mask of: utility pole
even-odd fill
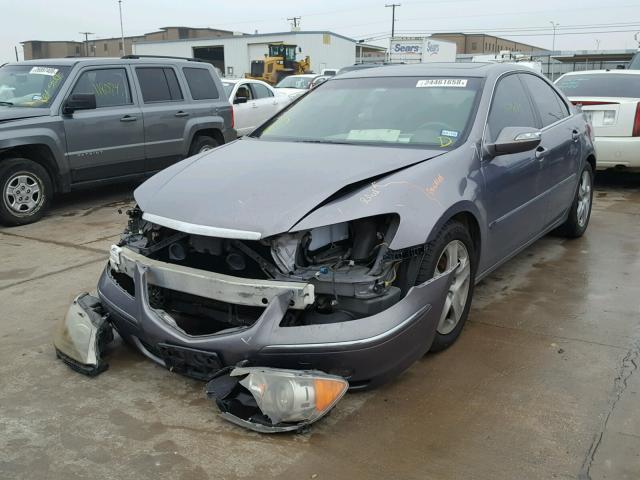
[[[19,61],[18,52],[17,46],[14,46],[16,61],[17,62]]]
[[[94,34],[91,32],[79,32],[80,34],[85,36],[85,43],[84,41],[85,47],[85,56],[88,57],[89,57],[88,37],[88,35]]]
[[[126,55],[126,50],[124,34],[123,26],[122,7],[122,0],[118,0],[119,8],[119,13],[121,32],[122,52],[122,56]]]
[[[385,6],[386,8],[391,7],[392,9],[392,22],[391,33],[391,37],[392,39],[395,35],[395,11],[396,7],[400,7],[402,5],[400,4],[386,4]]]
[[[301,19],[301,17],[299,16],[293,16],[295,17],[287,18],[288,21],[292,22],[292,31],[297,31],[299,30],[299,26]]]
[[[552,46],[552,52],[555,52],[555,48],[556,30],[559,25],[560,24],[555,22],[551,21],[550,22],[551,24],[553,29]],[[552,60],[551,55],[549,57],[549,64],[551,71],[551,81],[553,82],[555,78],[555,72],[554,72],[551,60]]]

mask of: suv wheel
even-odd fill
[[[42,217],[50,202],[53,191],[52,181],[47,172],[42,166],[32,160],[19,158],[0,161],[0,185],[2,198],[0,200],[0,223],[10,226],[23,225],[37,221]]]
[[[196,137],[193,141],[189,152],[190,156],[198,154],[212,149],[220,145],[217,140],[209,136],[200,135]]]
[[[437,352],[446,349],[456,341],[460,334],[467,319],[471,303],[475,281],[476,259],[473,241],[466,227],[458,221],[452,220],[445,224],[434,240],[428,244],[415,284],[420,284],[458,265],[453,274],[453,278],[436,328],[436,332],[433,343],[430,348],[430,352]]]

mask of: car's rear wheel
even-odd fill
[[[212,137],[203,135],[198,135],[193,141],[189,152],[190,156],[205,152],[211,150],[219,145],[218,141]]]
[[[452,220],[445,224],[434,240],[428,244],[415,284],[420,284],[455,267],[451,284],[446,297],[443,309],[440,313],[435,336],[430,351],[435,352],[441,351],[447,348],[455,342],[459,336],[467,319],[473,294],[476,266],[476,259],[473,240],[465,225],[458,221]]]
[[[577,190],[573,201],[566,222],[557,229],[558,234],[571,238],[577,238],[582,236],[587,229],[591,214],[593,193],[593,173],[591,165],[587,163],[583,169],[580,178]]]
[[[0,162],[0,185],[2,198],[0,200],[0,223],[10,226],[22,225],[38,221],[43,215],[50,203],[53,192],[53,185],[50,177],[45,168],[32,160],[21,158],[14,158]]]

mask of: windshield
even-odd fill
[[[52,66],[6,65],[0,68],[0,106],[32,107],[33,108],[50,106],[69,71],[71,67]]]
[[[629,68],[630,69],[640,70],[640,52],[639,52],[635,54],[630,63]]]
[[[481,78],[467,78],[401,77],[344,79],[335,78],[303,97],[291,107],[275,117],[253,135],[265,139],[306,142],[364,144],[400,144],[434,146],[444,148],[452,148],[463,140],[471,123],[481,85]]]
[[[586,74],[568,75],[558,80],[557,85],[568,97],[625,97],[636,98],[640,97],[640,75],[617,73],[611,73],[609,74]]]
[[[274,88],[285,88],[308,89],[310,84],[314,77],[305,77],[289,76],[280,81]]]
[[[234,83],[224,82],[223,81],[223,86],[225,94],[227,98],[230,98],[233,88],[235,84]]]

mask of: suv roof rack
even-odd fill
[[[205,63],[209,63],[204,60],[196,58],[182,57],[175,56],[157,55],[136,55],[130,54],[132,55],[126,55],[121,57],[121,59],[129,59],[152,58],[160,58],[169,59],[184,60]]]

